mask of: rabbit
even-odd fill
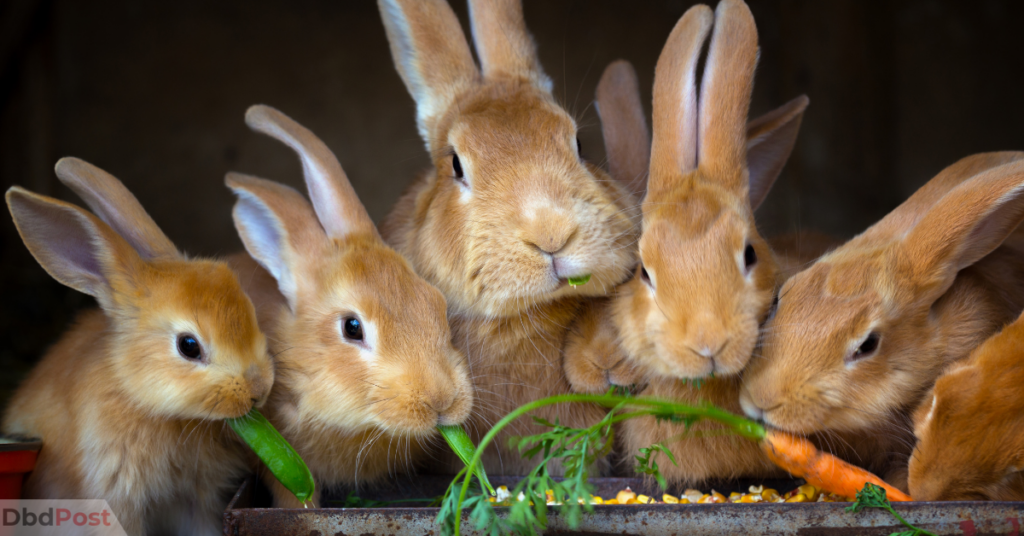
[[[965,361],[952,365],[939,379],[914,413],[914,425],[917,442],[909,462],[909,490],[914,500],[979,500],[1024,501],[1024,367],[1024,314],[1015,321],[974,349]]]
[[[231,172],[225,181],[237,198],[232,217],[249,255],[232,256],[233,266],[253,299],[279,368],[265,414],[307,462],[320,489],[340,485],[354,486],[379,479],[422,455],[427,442],[440,442],[435,430],[437,424],[461,424],[469,414],[474,399],[464,354],[452,347],[444,296],[417,275],[403,257],[384,244],[334,154],[311,132],[274,108],[257,104],[246,112],[246,122],[252,129],[275,138],[292,148],[300,157],[312,205],[296,191],[279,183]],[[266,479],[278,507],[298,507],[297,500],[272,478]]]
[[[1024,246],[1014,231],[1024,216],[1024,153],[1007,152],[972,155],[947,168],[875,225],[788,280],[781,288],[775,310],[766,325],[760,358],[752,360],[743,376],[740,402],[747,416],[794,434],[810,435],[850,461],[877,473],[895,486],[906,489],[907,458],[914,443],[909,416],[944,368],[965,358],[970,350],[1019,314],[1024,305]]]
[[[252,305],[232,271],[221,261],[185,258],[164,235],[130,192],[114,177],[80,159],[64,158],[55,165],[58,177],[86,200],[103,220],[74,205],[12,186],[5,198],[21,237],[40,265],[59,282],[96,298],[100,309],[85,311],[40,361],[14,395],[3,417],[3,433],[40,437],[44,446],[23,490],[25,499],[105,499],[127,533],[220,534],[220,519],[231,489],[250,469],[248,450],[222,421],[241,416],[264,404],[274,379],[274,367]]]
[[[477,440],[500,418],[525,402],[570,391],[561,363],[561,354],[569,324],[589,298],[605,296],[629,276],[636,262],[637,206],[627,188],[581,157],[576,123],[553,98],[551,81],[542,70],[518,0],[469,1],[470,21],[481,68],[476,66],[456,16],[444,0],[378,0],[396,69],[416,102],[417,125],[435,167],[410,184],[380,227],[383,238],[410,261],[418,273],[446,295],[454,344],[467,355],[475,389],[475,407],[468,423],[470,436]],[[494,474],[525,474],[534,466],[507,443],[509,437],[546,430],[525,417],[502,431],[483,457],[486,470]],[[601,407],[582,405],[564,405],[537,410],[538,416],[576,427],[593,424],[606,413]],[[568,279],[590,275],[589,284],[572,286]]]
[[[670,35],[657,64],[654,87],[654,134],[647,191],[643,201],[643,229],[639,242],[641,262],[637,272],[597,314],[605,317],[603,332],[589,341],[584,337],[571,340],[565,351],[565,365],[575,388],[594,393],[624,373],[601,365],[627,368],[647,382],[641,394],[695,403],[707,401],[739,413],[739,373],[755,351],[760,325],[768,313],[781,275],[780,263],[754,225],[753,211],[763,200],[791,152],[808,99],[803,95],[765,116],[746,123],[757,53],[757,34],[752,15],[741,0],[723,0],[714,15],[706,5],[694,6],[682,17]],[[775,476],[778,472],[753,443],[734,437],[713,436],[678,440],[686,429],[681,425],[658,421],[653,418],[634,418],[622,423],[621,438],[627,453],[667,440],[679,464],[660,463],[662,475],[673,484],[694,484],[714,478]],[[633,119],[633,127],[617,126],[613,122],[643,116],[616,110],[623,105],[637,107],[640,98],[609,98],[614,88],[635,92],[636,81],[611,83],[611,78],[633,77],[632,70],[612,65],[597,92],[602,124],[618,133],[605,139],[614,142],[624,130],[646,138],[646,127]],[[714,30],[699,96],[695,87],[696,65],[713,23]],[[631,151],[608,149],[611,169],[631,169],[630,175],[645,174],[634,165],[614,163],[617,156]],[[616,339],[627,358],[605,350],[609,339]],[[692,431],[714,430],[715,426],[702,423],[691,427]],[[586,312],[577,321],[589,320]]]

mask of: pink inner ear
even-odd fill
[[[22,206],[19,215],[25,239],[32,250],[43,258],[39,258],[40,263],[55,275],[77,280],[83,277],[98,281],[106,281],[99,259],[99,253],[93,238],[77,217],[61,207],[34,203],[29,203]]]

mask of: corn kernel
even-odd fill
[[[667,504],[676,504],[680,503],[680,500],[674,496],[673,496],[669,494],[663,494],[662,501]]]
[[[764,490],[763,486],[750,486],[749,489],[750,494],[754,495],[758,495],[762,493]]]
[[[798,487],[799,493],[803,494],[808,500],[812,502],[816,500],[819,492],[818,488],[814,487],[813,485],[805,484],[805,485]]]
[[[638,495],[637,495],[636,499],[639,503],[646,504],[650,504],[652,501],[650,497],[642,494]]]
[[[743,503],[752,503],[761,502],[760,495],[746,494],[741,496],[738,502]]]
[[[712,490],[711,494],[712,500],[711,502],[718,503],[722,503],[727,502],[727,498],[719,492]]]
[[[712,496],[708,494],[704,494],[697,502],[699,504],[705,504],[710,503],[712,502],[711,497]]]
[[[625,490],[619,491],[616,497],[619,503],[623,504],[627,504],[628,500],[636,498],[636,494],[631,489],[627,487]]]
[[[807,498],[803,493],[798,493],[784,502],[788,502],[786,503],[808,502]]]
[[[592,496],[591,499],[591,504],[603,504],[605,503],[602,497],[598,496]]]
[[[691,502],[688,498],[682,497],[679,500],[679,504],[691,504]]]
[[[634,498],[631,498],[630,500],[629,498],[625,504],[633,505],[634,504],[639,504],[641,503]]]
[[[771,488],[767,488],[762,490],[760,494],[762,499],[767,502],[774,502],[779,499],[779,495],[777,491]]]
[[[603,504],[608,505],[616,505],[620,504],[618,500],[616,499],[610,499],[608,500],[603,502]]]
[[[546,502],[550,503],[554,501],[554,494],[553,490],[546,490],[545,493]]]
[[[704,494],[698,490],[692,489],[687,489],[681,497],[685,496],[691,503],[697,503]]]
[[[729,503],[730,502],[738,502],[741,498],[742,496],[743,495],[737,492],[731,492],[728,498]]]

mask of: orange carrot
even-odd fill
[[[760,444],[762,449],[772,462],[794,475],[805,479],[809,484],[844,497],[853,498],[863,487],[867,481],[884,488],[890,501],[912,501],[910,496],[891,486],[870,472],[850,464],[829,454],[820,451],[808,441],[780,431],[767,430]]]

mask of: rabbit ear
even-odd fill
[[[763,201],[781,172],[793,149],[805,109],[810,102],[806,95],[801,95],[780,107],[748,123],[746,134],[746,160],[749,173],[749,196],[752,209],[756,209]]]
[[[607,66],[597,87],[595,106],[600,118],[610,174],[638,197],[642,197],[646,187],[651,147],[650,136],[641,101],[637,77],[634,68],[628,61],[618,60]]]
[[[135,197],[118,179],[101,169],[80,159],[68,157],[58,161],[55,167],[56,174],[60,180],[80,197],[96,215],[136,249],[141,257],[146,259],[158,257],[179,257],[178,250],[147,213]]]
[[[696,5],[689,9],[677,23],[670,35],[660,55],[656,68],[653,92],[653,137],[651,153],[650,176],[648,183],[648,196],[662,188],[670,186],[669,182],[680,174],[697,169],[697,111],[696,68],[702,47],[713,23],[713,14],[706,5]]]
[[[543,71],[536,53],[536,45],[525,24],[521,0],[469,0],[468,4],[473,38],[484,78],[489,80],[506,77],[529,79],[535,86],[550,94],[553,84]]]
[[[287,300],[292,311],[296,310],[300,287],[304,279],[298,268],[305,265],[302,259],[315,259],[329,243],[326,235],[321,228],[310,205],[300,193],[284,185],[250,176],[232,172],[226,175],[226,184],[238,197],[232,213],[235,225],[248,253],[276,279],[280,290]]]
[[[113,288],[115,280],[129,281],[125,274],[134,271],[133,266],[142,261],[137,252],[120,236],[100,220],[83,209],[59,200],[36,194],[19,187],[13,187],[6,193],[6,200],[16,226],[25,244],[42,267],[58,282],[96,298],[104,309],[111,310],[114,305]]]
[[[1002,244],[1024,219],[1024,161],[1016,161],[983,172],[955,187],[939,200],[904,237],[901,243],[907,263],[912,267],[912,283],[935,290],[929,294],[936,298],[947,290],[958,272],[982,259]]]
[[[396,68],[417,105],[417,123],[421,137],[430,145],[433,121],[446,111],[455,98],[479,81],[479,72],[474,62],[464,33],[455,14],[444,0],[377,0]]]
[[[317,216],[327,235],[335,239],[342,239],[349,234],[367,234],[378,237],[377,230],[351,185],[339,162],[327,146],[310,131],[276,109],[263,105],[254,105],[246,111],[246,123],[254,130],[270,136],[288,145],[300,156],[305,182]]]
[[[757,32],[753,17],[743,0],[720,0],[715,13],[715,26],[710,45],[700,93],[698,160],[700,167],[709,169],[712,175],[722,177],[736,176],[727,171],[742,168],[746,161],[746,125],[753,85],[753,78],[758,56]],[[747,184],[735,184],[736,188],[746,188]]]

